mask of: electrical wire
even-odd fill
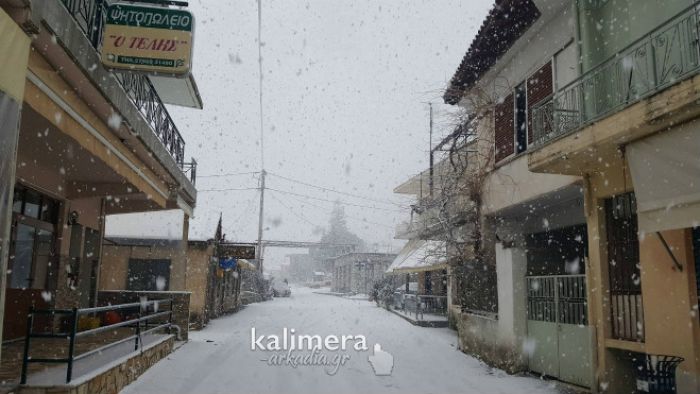
[[[321,186],[315,185],[270,172],[267,173],[274,176],[291,182],[300,184],[309,187],[314,188],[325,191],[362,199],[378,203],[389,205],[397,206],[403,208],[407,208],[409,207],[398,203],[382,200],[381,200],[352,193],[341,191],[334,189]]]
[[[369,221],[365,219],[346,215],[346,218],[352,220],[368,224],[371,224],[391,229],[393,229],[393,227],[385,224]],[[332,212],[332,210],[328,210],[328,208],[313,204],[295,197],[291,196],[290,197],[301,204],[305,204],[325,211],[326,212]]]
[[[249,175],[253,175],[261,173],[258,171],[253,171],[255,172],[251,172],[231,173],[219,174],[201,175],[197,175],[197,179],[204,178],[210,178],[225,177],[234,176]]]
[[[291,213],[295,216],[307,223],[315,227],[322,227],[306,218],[302,215],[297,213],[296,212],[277,197],[273,195],[271,195],[272,198],[278,202]]]
[[[241,191],[258,190],[261,188],[257,187],[255,188],[234,188],[214,189],[207,189],[197,190],[198,193],[207,192],[216,192],[237,191]]]
[[[298,193],[272,188],[266,187],[266,190],[270,190],[276,192],[286,194],[293,195],[314,200],[323,201],[333,203],[337,203],[343,205],[357,207],[386,211],[395,212],[404,212],[404,210],[398,209],[393,209],[377,207],[365,205],[349,203],[336,200],[332,200],[316,197]]]

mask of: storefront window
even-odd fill
[[[50,290],[55,288],[57,265],[55,261],[55,227],[57,220],[59,203],[55,200],[17,184],[14,195],[13,208],[15,214],[13,230],[13,239],[8,271],[8,283],[11,288],[26,289],[46,289]]]
[[[19,224],[16,230],[16,237],[14,245],[14,259],[11,259],[12,267],[10,271],[10,287],[15,288],[30,288],[31,278],[30,279],[34,248],[35,234],[35,229],[29,225]]]

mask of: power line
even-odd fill
[[[380,223],[369,221],[363,218],[354,217],[352,216],[346,215],[346,218],[364,223],[371,224],[387,228],[393,229],[393,227],[382,223]],[[299,202],[299,203],[308,205],[316,208],[321,209],[327,212],[332,212],[330,209],[329,211],[327,207],[322,207],[318,205],[312,204],[294,197],[290,196],[294,200]]]
[[[403,212],[403,210],[395,209],[383,208],[365,205],[349,203],[333,200],[325,199],[317,197],[301,194],[293,192],[271,188],[266,189],[272,191],[301,197],[316,200],[328,202],[333,203],[338,203],[342,205],[358,207],[379,210],[395,212]]]
[[[231,173],[219,174],[201,175],[197,175],[197,178],[206,178],[227,177],[232,176],[251,175],[255,175],[261,173],[258,171],[254,171],[256,172],[251,172]]]
[[[273,199],[274,199],[278,202],[291,213],[305,222],[313,226],[318,227],[322,227],[306,218],[302,215],[297,213],[296,212],[277,197],[273,195],[271,195]]]
[[[247,204],[246,204],[245,208],[237,218],[231,222],[231,226],[236,226],[236,224],[240,222],[244,215],[250,213],[250,210],[255,202],[257,196],[257,192],[253,197],[254,198],[249,199]],[[227,224],[226,229],[231,231],[235,237],[236,235],[236,231]]]
[[[216,192],[235,191],[243,191],[256,190],[260,190],[260,188],[227,188],[223,189],[208,189],[198,190],[197,192],[201,193],[202,192]]]
[[[397,206],[403,208],[407,208],[406,206],[396,203],[384,200],[380,200],[352,193],[337,190],[330,188],[325,187],[311,184],[280,175],[273,173],[268,172],[268,174],[272,175],[279,178],[292,182],[300,184],[305,186],[314,188],[325,191],[353,197],[370,201],[383,204]]]

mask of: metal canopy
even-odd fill
[[[424,240],[410,240],[404,247],[394,260],[386,272],[389,273],[404,273],[430,271],[447,268],[446,241]]]
[[[149,76],[150,81],[163,102],[167,104],[199,109],[203,109],[203,103],[195,80],[193,74],[189,74],[184,78],[179,78],[168,76]]]

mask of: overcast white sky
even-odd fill
[[[385,203],[374,202],[311,188],[270,175],[266,186],[296,195],[275,191],[266,192],[266,240],[317,241],[335,200],[378,208],[346,206],[349,228],[369,243],[380,243],[383,251],[402,245],[392,241],[395,224],[408,217],[408,212],[388,203],[406,203],[392,192],[393,188],[427,166],[428,136],[428,101],[436,103],[436,135],[445,135],[452,126],[440,97],[493,2],[488,0],[311,0],[307,1],[263,0],[263,27],[265,167],[268,172],[312,184],[365,196]],[[189,5],[196,18],[194,73],[206,108],[202,111],[173,107],[169,109],[186,141],[186,154],[199,162],[197,185],[199,191],[195,218],[190,221],[190,239],[212,238],[220,211],[223,215],[225,232],[229,240],[254,241],[257,236],[258,191],[204,192],[209,189],[257,188],[257,175],[210,177],[206,175],[260,171],[256,1],[193,0]],[[179,219],[161,214],[159,220],[111,219],[108,232],[136,235],[174,236],[180,234]],[[289,250],[266,250],[266,265],[277,266]]]

